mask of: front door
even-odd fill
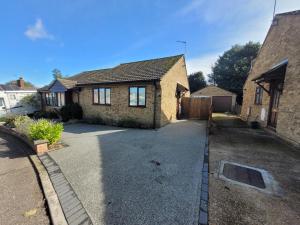
[[[278,111],[280,95],[281,93],[279,88],[280,86],[280,84],[271,83],[270,86],[270,103],[269,116],[268,125],[273,128],[276,128],[277,123]]]

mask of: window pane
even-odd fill
[[[64,106],[65,104],[65,94],[63,91],[61,94],[61,106]]]
[[[106,96],[105,102],[106,104],[110,104],[111,102],[110,101],[110,97],[111,89],[110,88],[106,88],[106,93],[105,98]]]
[[[58,106],[61,106],[61,93],[57,93],[57,98]]]
[[[105,89],[103,88],[101,88],[99,89],[100,93],[100,104],[105,104]]]
[[[52,93],[53,99],[53,106],[57,106],[57,93]]]
[[[0,106],[2,107],[6,106],[4,104],[4,98],[0,98]]]
[[[145,106],[145,96],[146,98],[145,92],[145,88],[139,88],[139,103],[138,101],[140,107],[141,106]]]
[[[97,103],[95,104],[99,103],[98,94],[98,89],[94,89],[93,93],[94,91],[94,103]]]
[[[132,87],[131,89],[130,87],[130,94],[129,99],[130,97],[129,102],[130,106],[137,106],[137,89],[136,87]]]

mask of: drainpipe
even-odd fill
[[[156,111],[157,107],[157,85],[156,81],[153,81],[154,87],[154,100],[153,115],[153,129],[156,129],[156,113],[157,109]]]

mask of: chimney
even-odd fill
[[[24,81],[22,77],[20,77],[17,81],[17,86],[19,86],[22,90],[24,87]]]

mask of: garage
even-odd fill
[[[191,97],[194,98],[211,97],[212,101],[212,108],[213,112],[232,112],[235,110],[236,100],[236,94],[221,88],[214,85],[210,85],[206,87],[195,92],[191,94]]]
[[[229,112],[231,111],[232,103],[232,96],[212,96],[212,102],[213,112]]]

